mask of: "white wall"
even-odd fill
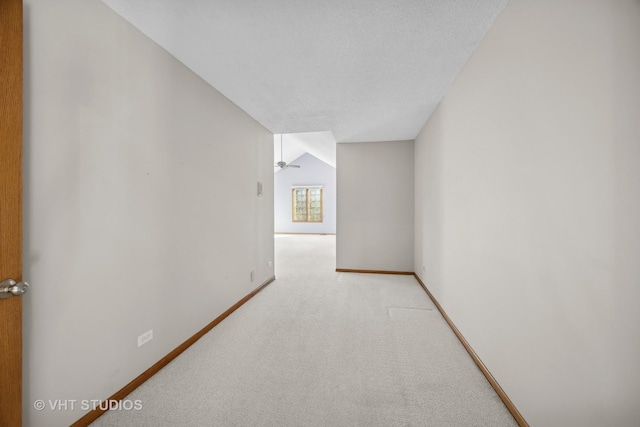
[[[286,233],[336,233],[336,169],[307,153],[288,163],[300,165],[301,168],[278,169],[275,173],[274,178],[275,210],[275,232]],[[292,186],[314,186],[323,185],[323,223],[301,223],[292,221]]]
[[[85,411],[34,411],[34,399],[106,399],[274,274],[267,263],[273,260],[273,135],[98,0],[25,0],[25,231],[24,276],[32,285],[25,302],[24,425],[35,426],[65,426],[81,417]],[[154,330],[154,340],[138,349],[137,336],[150,329]],[[264,184],[264,196],[258,199],[256,187],[260,179]],[[250,271],[254,270],[256,278],[250,282]]]
[[[640,310],[636,309],[640,298],[640,131],[640,3],[636,0],[587,0],[578,5],[572,0],[512,0],[416,140],[416,228],[415,269],[532,426],[633,426],[640,420]]]
[[[414,171],[413,160],[414,146],[413,141],[343,143],[337,145],[337,185],[338,189],[337,208],[337,236],[336,240],[337,268],[352,269],[399,271],[413,271],[414,203]]]

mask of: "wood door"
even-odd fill
[[[22,77],[22,15],[23,9],[22,0],[0,0],[0,281],[11,278],[19,282],[22,278]],[[6,299],[0,299],[0,426],[12,427],[21,425],[22,399],[22,318],[21,297],[12,296]]]

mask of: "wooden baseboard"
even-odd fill
[[[337,268],[336,267],[336,272],[358,273],[377,274],[381,274],[404,275],[414,275],[414,273],[412,272],[398,271],[376,270],[349,269]]]
[[[483,374],[501,399],[520,427],[529,427],[529,425],[502,388],[464,337],[452,321],[439,303],[431,293],[418,275],[414,273],[416,279],[432,301],[462,344]]]
[[[417,274],[410,272],[375,270],[341,269],[335,269],[339,272],[409,275],[413,275],[444,318],[452,330],[503,402],[520,427],[529,427],[529,425],[473,349]],[[275,276],[266,281],[227,310],[206,326],[128,384],[109,398],[108,400],[120,401],[160,370],[218,324],[269,284],[275,281]],[[70,427],[82,427],[87,426],[98,418],[106,411],[98,408],[89,412],[73,424]]]
[[[273,276],[263,283],[203,328],[172,351],[124,387],[107,399],[110,401],[119,401],[123,399],[173,360],[218,324],[259,292],[264,288],[275,280],[275,276]],[[87,426],[101,416],[106,410],[98,408],[87,413],[70,427],[82,427]]]

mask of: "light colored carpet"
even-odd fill
[[[133,393],[127,399],[143,401],[142,411],[111,411],[97,420],[93,426],[444,426],[512,426],[516,423],[413,276],[335,273],[335,236],[276,235],[276,280]]]

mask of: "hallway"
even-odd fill
[[[468,426],[475,425],[510,426],[516,423],[413,276],[335,273],[335,235],[276,235],[276,280],[241,307],[170,364],[125,399],[142,401],[142,410],[110,411],[91,425],[98,426],[231,426]]]

